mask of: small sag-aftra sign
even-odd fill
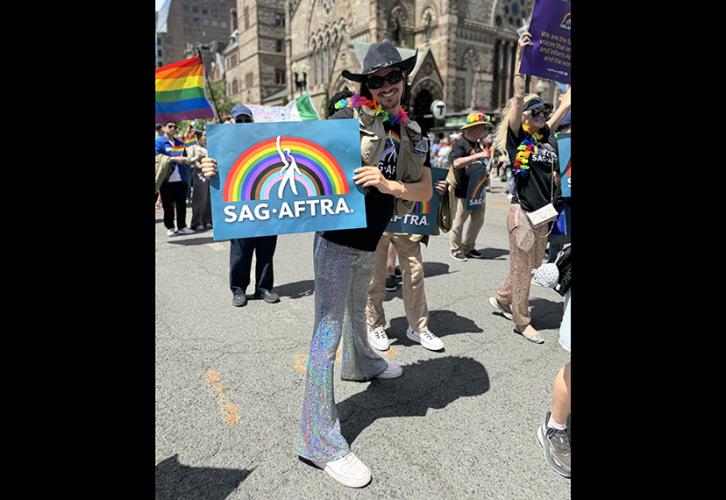
[[[437,224],[440,201],[441,196],[434,190],[430,200],[422,202],[416,202],[411,212],[403,216],[393,215],[388,225],[386,230],[391,232],[415,234],[430,235],[434,232]],[[432,168],[432,185],[435,186],[436,182],[441,180],[445,180],[448,170],[439,168]]]
[[[484,208],[486,201],[486,186],[488,178],[486,171],[486,167],[482,163],[478,163],[468,168],[469,178],[466,199],[466,211],[478,211]]]
[[[353,181],[354,169],[361,166],[359,130],[358,120],[349,120],[230,124],[209,125],[207,131],[209,155],[217,160],[218,175],[212,178],[210,183],[215,240],[366,227],[364,193]]]

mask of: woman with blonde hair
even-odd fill
[[[496,147],[507,151],[514,175],[514,188],[507,219],[510,247],[510,271],[503,285],[494,297],[490,297],[489,302],[501,314],[514,322],[516,331],[530,341],[541,345],[544,341],[532,325],[528,305],[532,270],[538,267],[543,260],[550,223],[539,223],[533,213],[553,203],[556,178],[557,155],[554,149],[548,142],[550,131],[557,128],[560,121],[570,109],[571,88],[564,96],[557,110],[552,114],[552,105],[544,103],[541,98],[534,94],[525,95],[525,78],[519,71],[522,51],[526,45],[532,45],[531,36],[527,31],[520,36],[516,57],[514,81],[514,95],[502,114],[503,118],[496,132]]]

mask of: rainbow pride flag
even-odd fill
[[[185,148],[184,146],[180,145],[176,145],[172,146],[169,152],[169,156],[174,157],[178,157],[183,156]]]
[[[184,146],[187,147],[194,145],[199,145],[196,135],[189,135],[191,136],[186,136],[183,138]]]
[[[181,61],[160,67],[156,69],[156,123],[173,122],[196,118],[214,118],[214,112],[204,93],[203,63],[200,56],[196,56]]]

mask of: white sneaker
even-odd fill
[[[323,464],[313,462],[317,466],[321,468],[334,479],[344,485],[350,487],[358,488],[366,485],[370,482],[372,477],[370,471],[367,466],[360,461],[352,452],[339,459]]]
[[[167,229],[167,236],[171,237],[176,235],[176,230],[172,228],[173,229]]]
[[[386,370],[377,376],[376,378],[381,379],[392,379],[397,378],[401,376],[403,371],[401,366],[395,363],[391,362],[387,362],[388,366]]]
[[[178,230],[177,233],[177,234],[184,235],[194,234],[196,232],[195,231],[188,227],[184,227],[184,228]]]
[[[444,348],[443,342],[427,328],[418,332],[415,331],[409,326],[406,332],[407,338],[413,341],[421,344],[424,348],[436,351]]]
[[[371,328],[371,325],[367,325],[368,331],[368,337],[369,345],[375,349],[382,351],[388,350],[390,346],[390,342],[387,336],[383,327],[379,326],[374,329]]]

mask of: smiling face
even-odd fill
[[[367,84],[369,90],[374,99],[380,103],[384,110],[392,110],[399,106],[403,93],[406,75],[400,68],[394,67],[389,67],[376,72],[369,76]],[[382,84],[379,88],[371,88],[376,87]],[[396,83],[389,83],[392,81],[396,81]]]
[[[527,111],[522,114],[522,124],[528,126],[528,128],[538,130],[542,129],[545,125],[551,114],[551,107],[544,105],[530,111]]]

